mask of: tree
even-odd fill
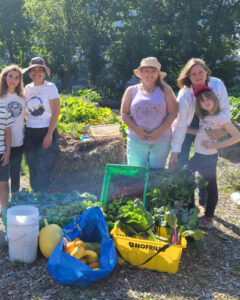
[[[3,64],[16,63],[22,66],[26,63],[28,59],[27,54],[30,48],[29,29],[27,22],[23,16],[23,12],[22,7],[24,0],[0,0],[0,35],[1,39],[0,44],[1,63]]]

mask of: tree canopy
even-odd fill
[[[76,78],[84,77],[88,86],[107,86],[124,87],[126,83],[132,76],[132,71],[143,57],[150,56],[156,56],[162,64],[162,69],[168,73],[167,81],[174,86],[176,78],[183,65],[192,57],[200,57],[206,60],[214,75],[221,77],[227,84],[231,84],[237,64],[233,59],[239,47],[240,15],[240,5],[239,0],[112,0],[0,0],[0,44],[1,64],[15,63],[25,67],[32,56],[43,56],[51,68],[52,72],[60,78],[64,88]]]

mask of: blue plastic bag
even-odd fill
[[[113,270],[117,263],[118,259],[113,241],[108,234],[108,230],[104,215],[99,207],[94,207],[86,210],[83,214],[79,216],[73,221],[63,228],[63,236],[73,240],[78,237],[85,242],[101,242],[99,264],[100,262],[100,270],[93,270],[87,265],[83,263],[78,259],[62,251],[64,246],[62,240],[57,246],[48,260],[48,269],[50,274],[59,282],[63,284],[79,286],[87,286],[93,282],[105,277]]]

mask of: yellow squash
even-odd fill
[[[62,237],[62,231],[61,227],[56,224],[52,224],[48,225],[48,223],[46,219],[44,219],[45,227],[42,228],[39,234],[39,247],[41,251],[42,254],[47,258],[49,258],[51,255],[53,251],[60,241]]]

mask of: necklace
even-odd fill
[[[146,88],[141,82],[140,87],[140,88],[143,92],[143,90],[147,92],[149,94],[153,93],[153,91],[154,91],[156,87],[155,86],[151,88]]]

